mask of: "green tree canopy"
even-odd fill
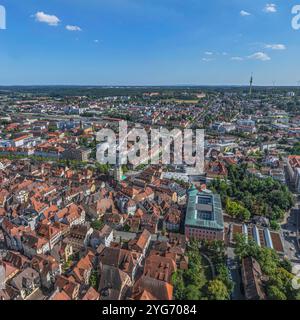
[[[229,298],[228,290],[227,289],[225,285],[222,281],[218,279],[213,279],[215,280],[210,281],[208,285],[208,298],[211,300],[228,300]]]

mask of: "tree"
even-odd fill
[[[109,172],[110,166],[109,164],[101,164],[97,162],[96,161],[96,165],[95,163],[97,169],[98,169],[101,174],[107,174]]]
[[[91,273],[91,275],[89,281],[90,286],[91,286],[96,289],[98,289],[98,274],[94,269]]]
[[[269,284],[270,285],[275,286],[282,292],[283,292],[287,299],[294,299],[296,295],[296,291],[293,289],[291,281],[292,281],[293,275],[288,271],[281,267],[279,267],[274,274],[270,275]]]
[[[123,174],[126,174],[129,170],[127,166],[128,165],[122,165],[122,170]]]
[[[278,268],[280,260],[279,259],[278,255],[273,249],[267,248],[260,248],[258,252],[255,257],[259,262],[261,266],[263,272],[270,276],[271,276],[279,272]]]
[[[72,261],[72,257],[70,256],[67,261],[64,262],[63,267],[62,267],[64,271],[67,271],[71,266],[73,262]]]
[[[226,212],[233,217],[238,218],[242,220],[249,220],[251,216],[251,215],[248,209],[247,209],[240,203],[236,201],[231,200],[228,196],[226,199]]]
[[[267,290],[269,299],[274,300],[287,300],[287,298],[285,294],[277,287],[273,285],[267,288],[269,289]]]
[[[228,166],[228,179],[230,180],[230,184],[226,181],[220,181],[218,178],[212,181],[209,186],[213,191],[219,193],[221,197],[223,206],[225,206],[227,213],[236,218],[246,220],[250,218],[252,213],[268,217],[274,221],[280,221],[284,216],[285,211],[292,207],[294,201],[291,193],[286,186],[272,178],[261,179],[247,171],[247,165],[243,165]]]
[[[286,270],[291,273],[292,271],[292,264],[288,259],[284,258],[281,262],[280,260],[280,266]]]
[[[271,220],[270,223],[271,230],[272,229],[276,231],[278,231],[280,229],[280,225],[277,221],[273,220]]]
[[[235,234],[234,239],[234,240],[236,244],[234,251],[237,256],[241,259],[248,256],[256,256],[256,252],[258,248],[258,247],[254,241],[249,239],[249,241],[247,241],[247,239],[245,235],[241,234]]]
[[[183,278],[183,270],[177,270],[172,276],[172,283],[174,287],[174,298],[177,300],[183,300],[186,296],[185,284]]]
[[[85,137],[80,137],[79,140],[79,144],[82,146],[88,147],[89,146],[88,143],[88,139]]]
[[[229,294],[227,289],[225,285],[221,280],[215,279],[211,281],[210,280],[208,287],[208,296],[209,300],[228,300],[229,298]]]
[[[296,299],[297,291],[292,288],[291,279],[292,281],[293,276],[291,273],[291,264],[285,260],[281,260],[276,251],[270,248],[263,248],[258,246],[254,241],[250,240],[247,243],[245,236],[241,235],[236,235],[235,237],[236,245],[235,252],[237,256],[241,259],[247,256],[255,258],[260,265],[263,273],[267,276],[268,280],[266,281],[267,287],[267,293],[269,298],[275,300]]]
[[[229,293],[231,293],[232,292],[234,288],[234,284],[232,280],[230,279],[229,275],[229,271],[226,265],[224,264],[222,264],[217,267],[217,271],[218,275],[217,274],[217,279],[221,280],[226,286]]]
[[[96,220],[92,222],[91,221],[91,226],[93,229],[100,230],[103,228],[104,224],[105,223],[101,220]]]
[[[175,299],[182,300],[189,300],[193,299],[197,300],[201,298],[201,293],[207,281],[205,275],[204,269],[202,265],[201,257],[199,251],[199,243],[195,241],[192,241],[189,246],[187,250],[187,254],[189,259],[189,263],[188,270],[183,272],[183,270],[177,270],[172,276],[172,283],[174,287],[174,295]]]
[[[201,294],[198,286],[191,284],[192,285],[188,285],[185,290],[186,290],[185,296],[186,300],[200,300],[201,298]]]
[[[126,224],[125,225],[123,229],[125,232],[129,232],[131,228],[130,225]]]

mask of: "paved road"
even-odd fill
[[[231,274],[232,280],[234,283],[234,289],[232,295],[232,300],[245,300],[244,296],[241,291],[241,279],[239,271],[239,264],[236,258],[234,253],[234,249],[228,246],[227,251],[227,265],[229,269]]]
[[[215,268],[211,260],[207,255],[202,252],[200,252],[200,253],[209,264],[210,266],[212,277],[214,279],[216,275],[215,274]]]

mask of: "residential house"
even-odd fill
[[[61,274],[61,268],[60,264],[56,261],[54,257],[48,255],[48,256],[41,254],[34,256],[31,262],[31,267],[36,270],[39,274],[41,279],[41,285],[45,288],[49,290],[53,288],[55,282],[56,276]]]
[[[86,255],[79,260],[72,269],[72,274],[75,280],[79,283],[83,285],[88,285],[92,270],[93,270],[93,265],[95,261],[95,255],[91,252],[93,251],[88,251]]]
[[[144,229],[143,232],[134,239],[129,241],[128,244],[128,249],[131,251],[140,253],[144,257],[146,256],[146,252],[150,244],[151,240],[151,236],[150,232],[146,229]]]
[[[40,288],[40,278],[39,273],[35,270],[29,267],[28,267],[21,272],[17,275],[11,280],[10,285],[16,289],[22,298],[24,300],[33,293]]]
[[[133,282],[138,268],[140,266],[143,258],[142,254],[136,252],[132,252],[124,249],[112,247],[106,247],[102,252],[99,257],[100,265],[99,263],[100,276],[101,278],[101,273],[104,267],[107,266],[114,267],[126,273]]]
[[[24,255],[30,258],[40,254],[45,254],[50,251],[51,247],[49,241],[45,238],[35,234],[36,233],[24,233],[22,239],[22,243]]]
[[[151,277],[162,281],[164,281],[170,283],[171,283],[171,278],[173,273],[176,272],[177,268],[176,263],[172,258],[160,256],[159,254],[151,254],[146,258],[145,262],[143,275]]]
[[[90,243],[91,247],[95,249],[101,244],[108,248],[113,240],[113,230],[110,226],[106,225],[99,231],[98,230],[94,230],[90,237]]]
[[[72,246],[72,251],[75,252],[81,251],[85,249],[89,243],[90,239],[90,237],[94,230],[87,225],[73,225],[75,226],[71,227],[70,232],[67,236],[63,241],[64,243]]]
[[[67,277],[62,275],[58,275],[56,278],[56,281],[54,286],[56,291],[57,289],[59,293],[63,292],[63,296],[65,296],[65,294],[72,300],[77,300],[79,296],[79,294],[80,284],[75,281],[76,280],[71,277]]]
[[[177,232],[179,231],[181,222],[182,214],[181,210],[176,207],[172,206],[167,211],[164,218],[163,224],[165,229],[172,232]]]

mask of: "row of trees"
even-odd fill
[[[174,286],[174,295],[175,299],[180,300],[199,300],[203,298],[203,289],[207,281],[202,263],[202,260],[199,251],[199,247],[197,242],[192,242],[190,246],[187,251],[189,262],[188,270],[178,270],[173,274],[172,278],[172,282]]]
[[[267,248],[259,247],[254,240],[248,239],[248,242],[244,235],[240,234],[236,234],[235,239],[236,245],[235,249],[235,253],[240,260],[248,256],[250,256],[257,260],[261,267],[262,271],[266,277],[266,290],[268,298],[274,300],[291,300],[300,299],[300,291],[293,289],[292,285],[292,281],[293,276],[291,272],[292,267],[288,260],[281,260],[277,253],[273,249]]]
[[[201,250],[205,250],[209,255],[216,270],[216,277],[210,280],[205,269],[210,266],[205,266],[200,255],[200,243],[196,241],[192,241],[188,249],[189,267],[187,271],[177,270],[172,277],[172,282],[174,286],[174,297],[178,300],[228,300],[233,289],[233,283],[229,277],[228,269],[225,263],[225,250],[224,243],[220,241],[214,241],[210,243],[202,243],[202,247]]]
[[[225,300],[229,299],[234,287],[234,284],[229,275],[229,270],[226,264],[225,245],[223,241],[213,240],[215,241],[204,241],[202,244],[202,249],[207,253],[210,258],[215,269],[216,274],[216,278],[212,280],[208,283],[207,294],[208,299],[215,300]]]

